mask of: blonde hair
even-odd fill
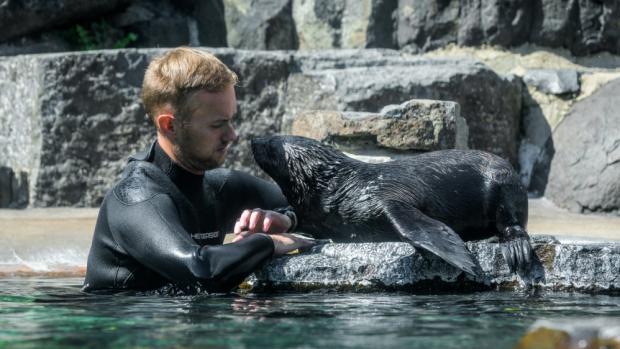
[[[180,113],[179,117],[184,118],[183,111],[187,97],[193,92],[199,90],[206,90],[210,92],[220,92],[230,85],[235,85],[238,81],[237,75],[213,55],[207,52],[187,47],[179,47],[166,52],[161,56],[156,58],[149,64],[144,77],[142,88],[142,100],[147,114],[155,121],[160,108],[167,104],[171,105],[176,113]]]

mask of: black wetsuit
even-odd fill
[[[207,171],[204,176],[193,174],[173,163],[155,141],[149,150],[131,157],[121,179],[106,196],[99,212],[89,256],[83,290],[87,291],[104,290],[151,290],[170,284],[185,287],[198,285],[201,289],[213,292],[226,292],[237,286],[249,275],[272,257],[274,249],[273,241],[265,234],[255,234],[236,243],[223,245],[225,233],[231,231],[235,221],[244,209],[260,208],[271,209],[284,207],[288,205],[280,190],[276,185],[241,172],[222,169]]]

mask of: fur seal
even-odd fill
[[[329,238],[336,242],[350,242],[407,241],[419,250],[431,252],[457,268],[473,275],[478,275],[479,265],[465,246],[464,241],[499,237],[504,257],[511,271],[521,274],[529,271],[532,264],[532,250],[526,229],[528,205],[527,194],[512,166],[505,160],[487,152],[472,150],[447,150],[424,153],[405,159],[378,164],[370,164],[355,160],[330,147],[308,138],[292,136],[273,136],[252,139],[252,151],[257,164],[275,180],[300,218],[299,229],[322,239]]]

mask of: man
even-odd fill
[[[296,219],[278,187],[273,184],[243,173],[215,168],[224,162],[229,146],[238,138],[232,124],[236,109],[235,85],[238,77],[213,55],[199,50],[183,47],[169,51],[151,62],[144,76],[142,95],[144,107],[156,126],[157,139],[147,151],[130,157],[121,179],[105,197],[100,210],[89,255],[84,286],[84,291],[117,290],[149,290],[172,284],[184,287],[193,285],[212,292],[226,292],[237,286],[250,274],[272,257],[305,246],[307,242],[286,233],[294,228]],[[223,245],[225,233],[234,227],[235,237],[232,243]]]

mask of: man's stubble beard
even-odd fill
[[[173,145],[173,151],[181,166],[192,172],[199,172],[201,173],[218,167],[222,165],[223,161],[217,161],[211,158],[209,159],[201,159],[198,152],[196,152],[196,144],[188,133],[181,131],[177,136],[177,141]]]

